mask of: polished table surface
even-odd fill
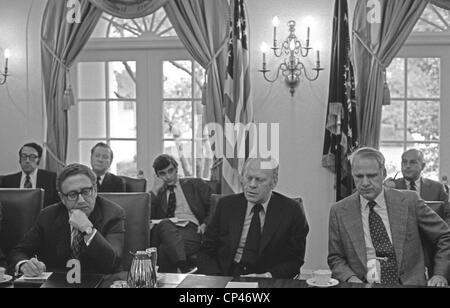
[[[259,288],[316,288],[307,284],[306,280],[286,279],[279,279],[236,277],[213,276],[178,274],[161,274],[159,275],[157,288],[224,288],[229,281],[236,282],[257,282]],[[330,288],[393,288],[391,287],[403,288],[418,287],[416,286],[383,286],[376,284],[342,283],[342,282],[337,285]],[[114,281],[122,280],[126,281],[128,272],[122,272],[104,276],[99,286],[101,288],[108,288],[112,285]],[[0,284],[0,288],[23,287],[39,287],[40,285],[35,283],[31,284],[8,283],[6,284]]]

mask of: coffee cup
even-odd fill
[[[332,272],[330,270],[325,269],[321,269],[313,271],[313,282],[319,285],[327,285],[330,283],[331,279]]]
[[[5,279],[4,278],[4,277],[6,269],[2,267],[0,267],[0,281]]]

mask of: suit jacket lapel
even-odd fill
[[[68,211],[62,203],[57,206],[61,206],[60,207],[57,218],[55,221],[55,229],[53,230],[58,230],[56,237],[56,249],[58,257],[64,259],[70,257],[71,251],[71,231],[69,223],[68,224],[69,218]]]
[[[403,247],[406,237],[406,231],[408,212],[408,206],[405,204],[403,204],[403,198],[401,199],[395,198],[389,190],[385,190],[385,197],[388,213],[392,239],[394,248],[396,254],[398,267],[400,268],[403,257]]]
[[[282,220],[284,213],[284,208],[278,205],[278,199],[276,195],[272,194],[271,198],[268,204],[267,211],[265,218],[264,228],[263,226],[261,241],[260,244],[259,254],[261,254],[265,247],[267,246]]]
[[[350,200],[349,206],[345,208],[346,214],[342,217],[345,228],[356,253],[364,268],[367,268],[367,262],[366,245],[364,235],[364,231],[362,221],[361,207],[359,194],[355,193],[357,194],[352,195]]]
[[[194,190],[193,185],[189,182],[182,179],[180,179],[179,183],[189,207],[193,210],[197,203],[194,198]]]
[[[20,173],[16,173],[14,177],[14,184],[13,182],[14,187],[20,188],[21,180],[22,172],[18,172]]]
[[[236,205],[236,207],[232,207],[231,211],[232,210],[237,212],[233,215],[238,219],[231,219],[229,223],[230,241],[230,246],[232,254],[231,254],[234,258],[240,240],[243,228],[247,207],[247,201],[242,193],[239,198],[239,200]]]
[[[35,182],[36,188],[42,188],[43,185],[42,184],[43,179],[42,178],[42,172],[40,172],[39,168],[37,171],[36,184]]]

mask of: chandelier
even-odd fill
[[[273,83],[279,78],[280,73],[290,91],[292,97],[294,95],[296,87],[299,85],[302,74],[307,80],[312,81],[316,80],[319,76],[320,71],[325,69],[320,67],[320,53],[318,49],[316,52],[316,66],[312,68],[312,72],[308,73],[306,66],[301,60],[302,56],[305,59],[313,48],[310,45],[310,27],[307,27],[307,33],[306,42],[304,45],[295,34],[296,21],[290,20],[287,24],[289,27],[289,35],[279,46],[277,40],[277,29],[279,22],[278,18],[276,15],[273,19],[274,32],[273,33],[273,45],[272,49],[274,54],[277,58],[282,58],[283,62],[278,67],[275,75],[272,79],[268,76],[270,71],[267,67],[266,58],[266,54],[268,50],[267,43],[262,43],[261,48],[263,61],[261,71],[266,81]]]

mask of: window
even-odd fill
[[[395,176],[396,172],[400,171],[401,154],[408,148],[417,148],[423,151],[427,164],[424,172],[424,176],[437,179],[439,174],[440,112],[440,58],[395,58],[388,70],[388,80],[391,92],[391,105],[383,107],[383,111],[381,131],[381,149],[387,158],[386,165],[389,176]]]
[[[91,147],[96,143],[102,141],[110,144],[114,152],[113,173],[135,177],[141,170],[147,178],[153,174],[152,163],[157,154],[165,153],[173,155],[179,161],[179,175],[209,178],[212,161],[212,154],[203,135],[204,119],[204,107],[201,102],[205,72],[189,55],[178,39],[162,8],[154,14],[142,18],[127,20],[117,18],[104,14],[86,47],[79,58],[73,80],[77,80],[77,105],[69,111],[70,126],[69,135],[69,160],[78,161],[89,165]]]
[[[423,151],[426,165],[423,176],[438,180],[450,174],[450,124],[443,120],[450,111],[450,87],[445,86],[450,82],[450,35],[449,31],[450,15],[449,11],[439,8],[429,4],[416,25],[413,32],[387,70],[387,77],[391,95],[391,105],[383,106],[380,142],[380,148],[385,155],[388,176],[395,177],[401,177],[401,154],[408,148],[417,148]]]

